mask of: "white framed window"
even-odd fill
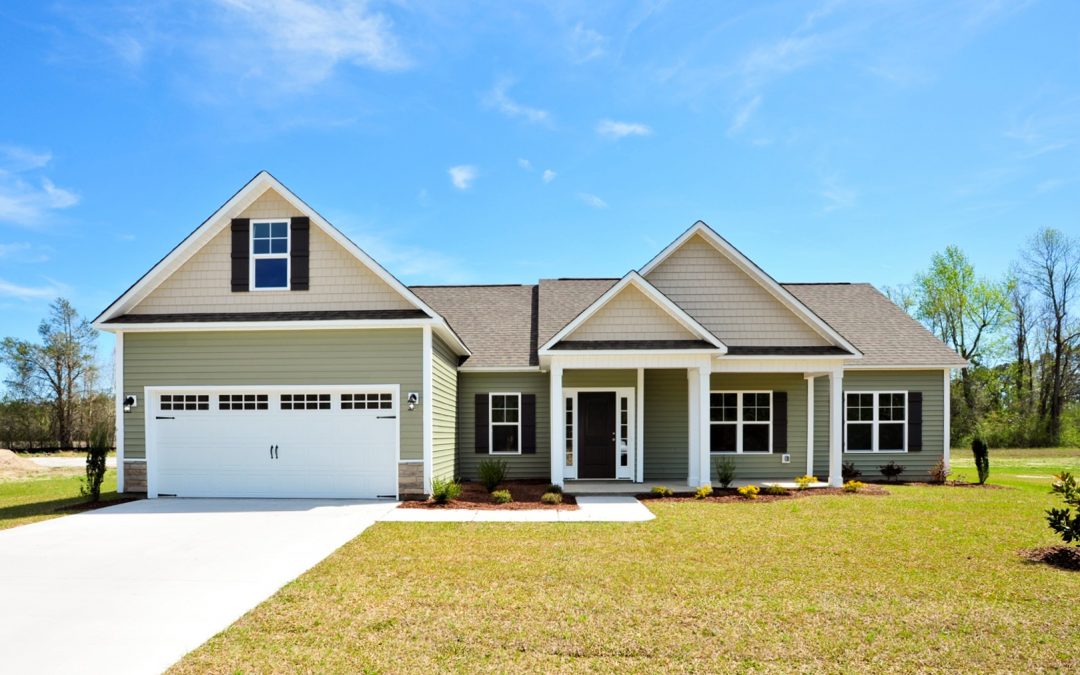
[[[250,286],[251,290],[289,290],[290,268],[290,224],[288,220],[277,219],[275,220],[251,220],[251,243]]]
[[[772,452],[772,391],[712,391],[710,395],[710,452],[715,453],[744,453],[751,454]]]
[[[845,452],[856,453],[869,453],[873,452],[892,453],[907,452],[907,439],[908,409],[907,392],[845,392]]]
[[[489,393],[489,450],[491,454],[521,454],[520,409],[521,397],[520,393]]]

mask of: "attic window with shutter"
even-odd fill
[[[256,290],[288,290],[290,275],[290,224],[288,220],[274,220],[270,221],[251,221],[251,289]]]

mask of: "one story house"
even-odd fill
[[[511,477],[567,482],[589,480],[708,485],[720,461],[733,461],[737,478],[764,481],[814,474],[838,486],[844,461],[876,476],[879,465],[895,460],[917,477],[948,457],[950,371],[967,363],[870,285],[855,283],[779,283],[708,226],[698,222],[641,267],[620,278],[546,279],[527,285],[405,286],[271,175],[262,171],[98,316],[94,326],[116,335],[117,442],[120,490],[158,495],[234,497],[403,497],[427,494],[434,478],[475,478],[482,459],[504,458]]]

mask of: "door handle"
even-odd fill
[[[270,459],[274,459],[274,447],[272,444],[269,449],[270,457]]]
[[[275,459],[279,459],[279,446],[275,444],[274,449],[274,457]]]

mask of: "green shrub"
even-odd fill
[[[842,478],[845,482],[854,480],[862,476],[862,472],[858,469],[853,461],[849,461],[842,464]]]
[[[557,505],[562,503],[563,497],[562,493],[547,491],[541,497],[541,502],[550,505]]]
[[[816,476],[806,475],[802,475],[794,479],[797,485],[799,490],[804,490],[808,488],[811,484],[819,482]]]
[[[439,504],[445,504],[461,496],[462,491],[462,487],[457,481],[450,479],[446,479],[432,478],[432,491],[431,496],[434,501]]]
[[[944,457],[935,464],[933,468],[929,470],[929,482],[936,484],[944,484],[947,482],[951,472],[946,467]]]
[[[843,491],[851,493],[856,493],[865,487],[865,483],[855,480],[850,480],[845,482],[843,486]]]
[[[722,488],[729,488],[735,477],[735,462],[729,458],[724,458],[716,465],[717,481]]]
[[[764,489],[764,493],[768,495],[777,496],[785,496],[790,495],[790,490],[778,484],[773,484],[768,486]]]
[[[988,479],[990,470],[989,465],[989,448],[985,442],[980,438],[975,438],[972,442],[971,446],[978,475],[978,481],[980,485],[985,483]]]
[[[547,487],[545,491],[546,493],[563,494],[563,487],[557,484],[552,484]]]
[[[703,485],[698,487],[694,494],[694,499],[702,500],[712,495],[713,491],[712,487],[708,485]]]
[[[478,466],[478,471],[479,481],[489,493],[496,489],[497,486],[505,480],[508,470],[508,464],[504,459],[496,458],[489,458],[480,462]]]
[[[675,494],[671,489],[664,486],[656,486],[651,489],[650,493],[655,497],[671,497]]]
[[[755,485],[749,485],[738,488],[738,494],[745,498],[750,500],[757,499],[760,489]]]
[[[506,504],[512,502],[513,500],[510,490],[503,489],[503,490],[492,491],[490,495],[494,503],[499,504]]]
[[[1075,477],[1068,472],[1064,472],[1057,476],[1052,486],[1052,493],[1061,495],[1066,507],[1046,510],[1048,525],[1067,543],[1074,543],[1080,547],[1080,488]],[[1076,509],[1075,514],[1072,509]]]
[[[891,482],[894,482],[896,478],[904,472],[906,467],[898,464],[894,461],[891,461],[887,464],[879,466],[879,470],[885,478]]]
[[[98,424],[91,431],[87,448],[86,467],[86,475],[80,488],[80,493],[95,502],[100,499],[100,491],[107,469],[106,457],[111,447],[111,426],[104,424]]]

